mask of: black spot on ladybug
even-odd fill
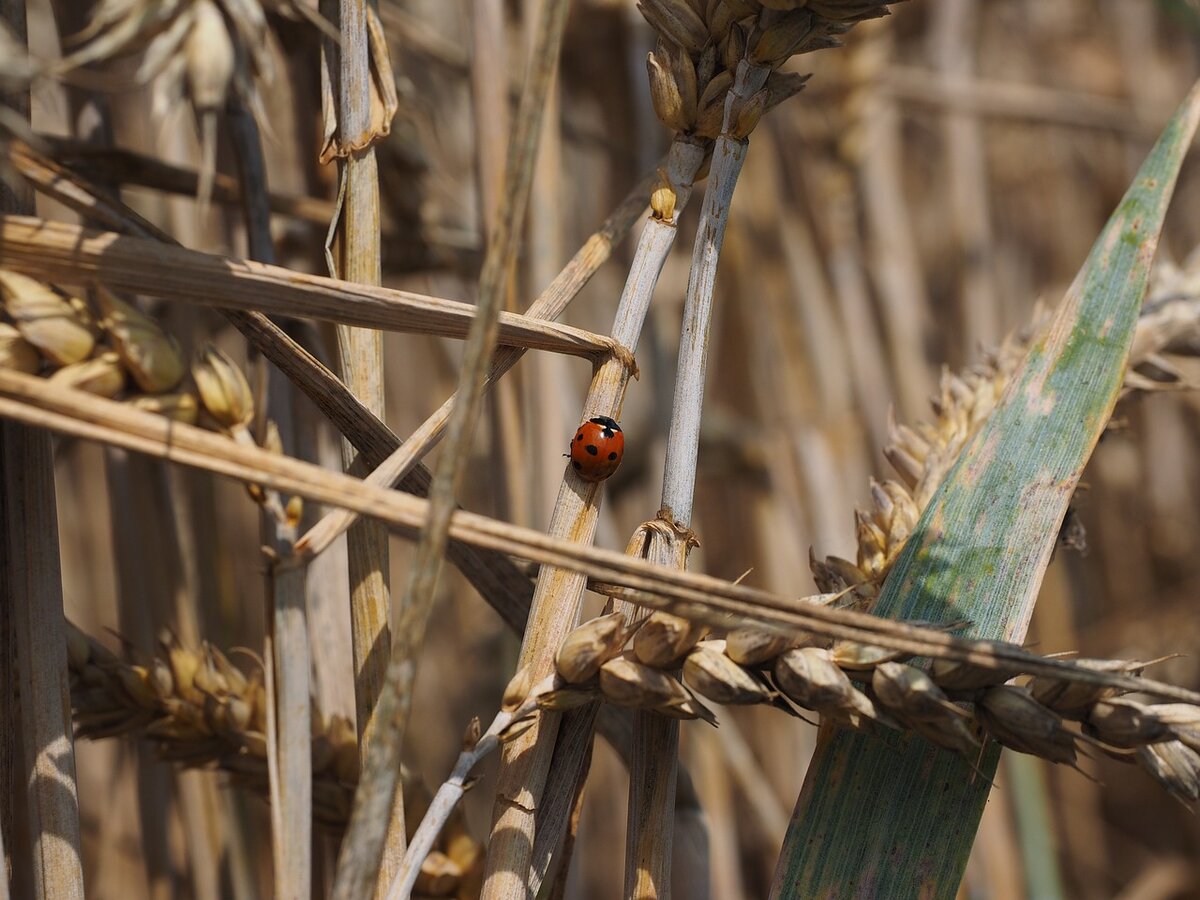
[[[584,439],[583,434],[581,431],[580,433],[578,433],[575,439],[577,441],[581,441]]]
[[[612,461],[617,459],[617,453],[615,452],[610,452],[608,456],[608,460]]]
[[[594,456],[598,454],[598,447],[594,445],[589,444],[585,448],[589,455]]]
[[[582,466],[580,462],[576,461],[572,461],[572,467],[577,471],[581,470]]]

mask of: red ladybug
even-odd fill
[[[595,416],[584,422],[577,428],[575,437],[570,446],[571,467],[582,480],[590,482],[600,482],[614,473],[622,460],[624,448],[624,435],[617,421],[605,416]]]

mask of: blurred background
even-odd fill
[[[756,132],[735,199],[718,284],[696,502],[694,569],[799,596],[814,593],[807,552],[854,557],[854,506],[868,499],[868,477],[888,474],[881,452],[890,413],[902,422],[923,419],[942,367],[963,368],[1062,294],[1160,129],[1200,72],[1200,4],[1186,0],[915,0],[851,32],[845,47],[801,57],[792,70],[814,72],[806,90],[769,115]],[[239,485],[60,440],[57,459],[65,596],[71,620],[115,650],[122,640],[148,653],[160,628],[231,647],[262,648],[263,588],[257,510]],[[1156,670],[1161,679],[1200,689],[1200,457],[1200,396],[1184,392],[1138,396],[1121,405],[1087,472],[1076,505],[1087,551],[1060,550],[1045,581],[1030,636],[1040,650],[1140,658],[1185,651]],[[519,88],[533,2],[503,2],[504,31],[472,30],[473,2],[380,0],[402,108],[380,153],[386,285],[472,301],[484,242],[479,185],[503,159],[507,129],[504,85]],[[1200,897],[1200,822],[1140,772],[1085,759],[1086,775],[1010,755],[1002,765],[961,894],[968,897]],[[653,117],[644,70],[653,35],[630,0],[576,0],[542,142],[527,236],[511,298],[523,310],[666,149],[668,134]],[[209,772],[177,773],[145,746],[112,740],[81,743],[78,769],[92,897],[267,896],[266,806]],[[769,709],[723,710],[720,729],[686,722],[682,752],[707,820],[715,898],[763,897],[817,732]],[[547,525],[591,371],[584,361],[530,353],[492,396],[462,500],[466,508],[541,529]],[[408,756],[413,770],[434,787],[447,775],[470,717],[492,718],[520,644],[459,574],[448,567],[420,676]],[[311,27],[273,15],[275,78],[262,86],[270,190],[313,201],[272,221],[281,265],[319,273],[336,175],[320,165],[319,40]],[[641,379],[631,386],[621,418],[627,438],[625,463],[609,483],[597,543],[620,550],[636,525],[657,512],[678,331],[698,202],[688,209],[638,350]],[[200,150],[189,108],[153,118],[146,89],[94,92],[44,82],[34,91],[33,126],[44,133],[106,142],[193,170]],[[616,754],[598,741],[568,895],[603,899],[620,893],[626,776]],[[457,342],[387,335],[388,424],[404,438],[453,391],[461,346]],[[353,715],[343,546],[325,557],[310,584],[317,699],[323,712]],[[117,177],[125,200],[190,247],[237,256],[247,253],[238,207],[218,205],[203,223],[191,198]],[[565,314],[566,323],[608,332],[634,240],[626,240]],[[1200,243],[1200,177],[1191,162],[1176,194],[1159,257],[1183,264]],[[87,3],[31,0],[30,45],[47,58],[87,22]],[[209,338],[244,359],[242,338],[213,313],[175,305],[159,311],[174,333],[193,345]],[[311,410],[300,454],[339,465],[336,439]],[[490,774],[465,803],[473,834],[485,838],[491,806]],[[230,827],[206,844],[194,834],[202,805]],[[412,546],[392,541],[393,585],[403,585]],[[216,895],[204,851],[226,857]],[[236,163],[222,138],[217,170],[234,176]],[[113,61],[112,74],[131,79],[138,59]],[[43,202],[41,215],[73,221],[69,212]]]

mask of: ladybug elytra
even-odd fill
[[[610,477],[620,464],[624,449],[624,435],[618,423],[610,417],[595,416],[582,423],[576,430],[576,434],[570,445],[571,467],[581,479],[590,482],[598,482]]]

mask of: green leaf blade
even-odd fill
[[[970,620],[972,637],[1022,641],[1068,502],[1116,401],[1163,220],[1181,164],[1200,118],[1200,84],[1196,85],[1164,131],[1049,324],[1036,341],[990,419],[969,443],[926,509],[886,583],[876,611],[882,616],[943,621]],[[990,743],[976,770],[966,761],[914,737],[894,733],[858,734],[824,729],[785,839],[772,888],[772,897],[955,897],[1000,754]]]

